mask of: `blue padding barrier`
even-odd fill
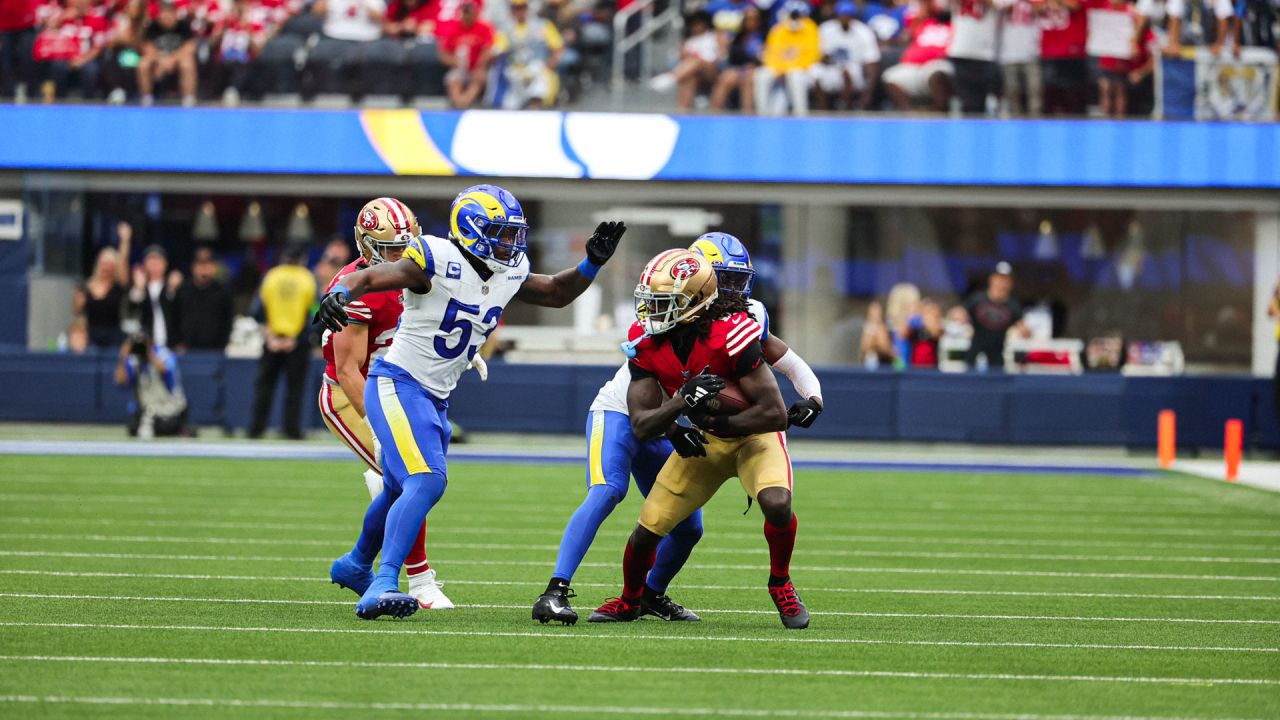
[[[492,176],[724,182],[1209,188],[1213,187],[1280,188],[1280,124],[1149,122],[1093,120],[999,120],[866,117],[788,118],[595,113],[379,110],[322,111],[314,110],[130,108],[28,105],[0,107],[0,168],[258,174]],[[521,138],[519,153],[493,138]]]
[[[828,409],[812,429],[793,431],[813,438],[1053,445],[1112,445],[1152,448],[1156,442],[1156,413],[1167,408],[1177,411],[1179,446],[1211,448],[1222,446],[1224,422],[1234,417],[1244,421],[1246,445],[1280,449],[1280,429],[1271,406],[1271,380],[1242,377],[1131,378],[1104,374],[1062,377],[991,374],[956,375],[921,372],[872,372],[855,369],[824,369],[819,372]],[[487,384],[468,372],[451,400],[450,417],[468,430],[577,434],[596,391],[616,370],[607,366],[509,365],[495,361]],[[124,423],[127,394],[112,383],[115,354],[63,355],[0,349],[0,376],[21,380],[9,383],[0,406],[0,421]],[[257,361],[228,359],[216,354],[190,353],[179,360],[193,422],[243,430],[249,423]],[[315,359],[306,390],[304,418],[309,427],[321,427],[316,401],[323,364]],[[789,404],[795,398],[784,377],[779,380]],[[278,427],[282,379],[271,426]]]

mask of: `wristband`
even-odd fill
[[[336,292],[340,292],[345,297],[349,298],[350,294],[349,288],[340,283],[333,286],[330,290],[331,293]]]
[[[577,266],[577,271],[582,275],[590,280],[594,280],[601,268],[590,261],[589,258],[584,257]]]

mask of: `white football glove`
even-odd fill
[[[483,382],[487,381],[488,375],[488,370],[487,363],[478,353],[471,359],[470,366],[475,369],[481,381]]]

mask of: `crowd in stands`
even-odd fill
[[[146,104],[165,96],[191,104],[203,99],[235,104],[242,96],[338,94],[353,97],[446,97],[453,107],[539,108],[573,97],[582,82],[603,78],[608,69],[613,14],[635,0],[529,0],[4,0],[0,5],[0,97],[81,97],[122,103],[133,97]],[[1177,56],[1185,46],[1206,45],[1215,53],[1238,53],[1245,44],[1276,48],[1276,1],[1272,0],[711,0],[690,0],[678,65],[652,81],[656,89],[675,89],[679,108],[740,109],[745,112],[806,114],[810,109],[957,109],[967,113],[1082,114],[1094,99],[1108,116],[1143,113],[1151,107],[1154,52]]]
[[[958,358],[968,368],[982,371],[1003,368],[1005,361],[1005,343],[1008,336],[1031,337],[1023,306],[1013,297],[1014,279],[1011,264],[1001,261],[994,267],[985,284],[944,314],[940,303],[935,299],[921,296],[919,289],[911,283],[900,283],[891,288],[883,305],[878,301],[870,302],[863,324],[860,353],[864,366],[872,369],[882,367],[925,369],[938,369],[943,365],[944,339],[950,339],[953,346],[964,349]]]
[[[4,0],[0,5],[0,97],[56,99],[68,96],[121,103],[135,99],[146,105],[167,97],[186,104],[219,99],[228,105],[274,93],[309,98],[329,93],[361,99],[376,95],[411,101],[415,98],[446,96],[453,107],[491,106],[512,109],[555,106],[562,94],[561,77],[579,78],[582,56],[605,58],[599,47],[608,44],[607,13],[571,0],[545,0],[536,13],[521,0],[439,0]]]
[[[687,33],[676,68],[652,81],[654,90],[675,88],[680,109],[736,107],[747,113],[807,115],[809,108],[863,110],[879,109],[948,111],[1039,116],[1043,114],[1082,115],[1095,97],[1104,115],[1116,117],[1151,112],[1155,53],[1180,57],[1184,48],[1205,44],[1214,55],[1239,57],[1243,45],[1275,48],[1276,9],[1271,0],[960,0],[778,0],[762,5],[750,0],[713,0],[687,17]]]

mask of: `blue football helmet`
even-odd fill
[[[454,200],[450,212],[450,234],[472,254],[492,266],[507,268],[519,266],[525,255],[528,225],[519,201],[508,191],[495,185],[483,184],[464,189]]]
[[[701,255],[710,262],[716,273],[719,291],[737,294],[746,297],[750,296],[754,282],[755,273],[748,252],[739,239],[732,235],[722,232],[711,232],[701,235],[688,249]]]

